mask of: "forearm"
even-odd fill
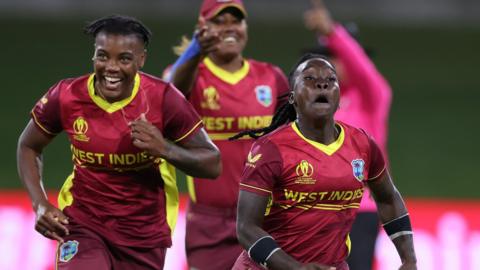
[[[217,149],[209,148],[183,148],[168,141],[165,153],[162,157],[177,168],[190,176],[204,178],[216,178],[220,174],[222,169],[219,151]]]
[[[43,202],[48,201],[47,196],[41,181],[42,175],[42,156],[38,153],[32,149],[24,145],[19,144],[17,152],[17,166],[18,174],[29,195],[31,199],[33,208],[36,210],[38,205]]]
[[[200,62],[203,58],[200,54],[198,54],[184,63],[178,66],[176,70],[172,70],[172,82],[185,96],[189,95],[193,87],[196,76],[197,76],[198,66]]]

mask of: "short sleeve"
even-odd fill
[[[164,126],[164,131],[165,137],[175,142],[178,142],[190,137],[198,131],[202,127],[203,127],[201,119],[189,102],[185,98],[172,84],[168,84],[164,96],[162,110],[163,108]]]
[[[366,181],[371,181],[377,179],[385,172],[386,166],[381,150],[371,136],[368,136],[368,139],[370,147],[370,162],[369,171],[368,176],[369,174],[369,179]]]
[[[42,131],[48,135],[53,136],[59,133],[63,130],[61,121],[60,104],[60,96],[62,84],[61,81],[50,88],[46,94],[41,98],[37,102],[31,112],[32,118],[35,123]]]
[[[275,185],[276,180],[280,178],[282,166],[282,161],[280,153],[277,147],[273,143],[268,140],[262,140],[263,139],[254,143],[249,153],[248,153],[244,169],[242,173],[240,184],[240,189],[252,192],[264,196],[270,196]]]

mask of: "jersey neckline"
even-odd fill
[[[216,76],[223,81],[224,81],[232,85],[236,84],[244,78],[245,78],[248,73],[250,68],[250,64],[247,60],[243,60],[243,64],[241,68],[238,70],[234,72],[230,72],[220,67],[213,62],[210,58],[206,57],[203,61],[203,62],[207,68],[209,70]]]
[[[329,156],[333,155],[343,144],[345,137],[345,132],[343,128],[339,123],[335,123],[335,125],[340,127],[340,133],[336,141],[335,141],[328,145],[323,144],[309,139],[304,136],[300,131],[295,121],[291,123],[292,128],[298,136],[314,147],[323,152]]]
[[[94,73],[89,76],[87,83],[88,93],[93,102],[102,109],[109,113],[115,112],[123,108],[129,104],[136,96],[138,92],[140,84],[140,77],[138,73],[135,76],[134,80],[134,84],[132,92],[130,96],[122,100],[112,103],[110,103],[99,96],[95,94],[94,81],[95,75]]]

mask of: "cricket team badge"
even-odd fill
[[[69,261],[77,254],[78,250],[79,242],[74,240],[69,240],[61,245],[59,249],[60,250],[59,259],[60,262],[67,262]]]
[[[258,102],[265,107],[269,107],[272,103],[272,91],[269,85],[260,85],[255,88],[256,97]]]
[[[363,159],[353,159],[351,163],[354,177],[359,181],[363,181],[365,179],[364,172],[364,167],[365,163]]]

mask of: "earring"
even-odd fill
[[[290,104],[294,104],[294,95],[292,91],[288,98],[288,103]]]

